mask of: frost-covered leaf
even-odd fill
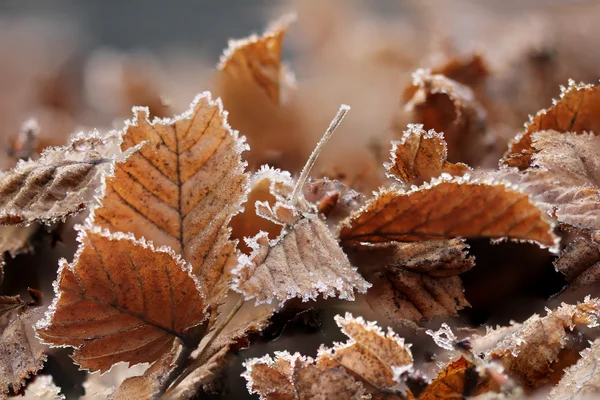
[[[395,243],[387,256],[389,260],[382,272],[378,272],[375,277],[366,276],[375,286],[367,292],[366,299],[371,308],[376,312],[387,317],[391,321],[396,322],[403,320],[418,322],[438,317],[453,316],[457,315],[457,311],[469,305],[464,293],[464,289],[461,279],[458,275],[474,267],[474,259],[467,254],[468,247],[461,238],[450,240],[429,241],[410,243]],[[372,257],[379,257],[376,252]]]
[[[581,287],[590,285],[600,281],[600,250],[599,246],[596,242],[597,237],[592,236],[592,238],[582,237],[578,237],[569,243],[559,256],[554,262],[555,269],[563,274],[569,285],[567,291],[573,291]]]
[[[425,131],[422,125],[415,125],[409,124],[400,141],[392,141],[391,161],[385,164],[388,177],[395,178],[406,185],[421,184],[433,178],[439,177],[443,172],[455,176],[461,176],[469,172],[470,168],[462,163],[453,164],[447,161],[447,146],[443,135],[433,130]]]
[[[366,199],[363,194],[352,189],[340,181],[323,178],[309,182],[304,189],[304,196],[308,201],[317,205],[317,211],[326,217],[326,222],[334,232],[338,223],[360,208]]]
[[[260,395],[262,399],[277,399],[338,398],[359,399],[367,395],[367,391],[376,396],[386,394],[402,393],[407,390],[400,385],[404,381],[401,376],[412,368],[413,358],[408,345],[390,329],[386,335],[374,322],[366,322],[361,318],[353,318],[349,313],[343,318],[337,315],[336,323],[350,340],[343,344],[338,344],[332,348],[321,348],[316,360],[296,354],[292,355],[286,352],[275,353],[275,359],[268,356],[245,361],[246,371],[243,375],[247,380],[249,390]]]
[[[21,161],[11,170],[0,174],[0,224],[27,224],[37,221],[48,223],[62,219],[87,207],[97,194],[101,176],[111,168],[115,158],[119,155],[118,148],[119,137],[115,135],[101,135],[97,131],[86,135],[80,134],[73,137],[67,146],[46,149],[38,160]]]
[[[212,101],[209,93],[203,93],[196,98],[187,112],[172,119],[155,119],[152,123],[148,119],[148,110],[144,108],[134,108],[134,119],[126,125],[121,146],[123,151],[145,143],[139,151],[128,157],[126,161],[115,166],[114,176],[108,179],[101,207],[94,210],[93,223],[115,232],[131,233],[137,238],[143,237],[158,246],[168,245],[192,265],[193,272],[198,278],[211,305],[226,292],[231,270],[237,263],[237,254],[234,242],[230,240],[228,224],[232,216],[238,212],[245,198],[248,180],[240,154],[248,147],[226,123],[226,114],[222,109],[220,101]]]
[[[561,87],[560,99],[547,109],[539,111],[527,125],[525,131],[516,136],[510,144],[509,149],[500,163],[507,166],[516,167],[522,170],[532,165],[532,156],[538,152],[532,145],[532,134],[539,131],[552,130],[563,133],[571,132],[579,134],[586,132],[600,133],[600,91],[598,86],[582,84],[577,84],[571,79],[567,87]]]
[[[361,242],[418,241],[459,237],[474,238],[478,237],[501,238],[534,241],[544,246],[554,247],[557,239],[552,232],[552,224],[541,210],[531,202],[528,195],[514,190],[500,183],[471,181],[463,179],[443,179],[435,180],[430,184],[405,192],[393,187],[382,190],[360,210],[347,219],[341,226],[340,237],[344,242]]]
[[[548,397],[549,400],[580,400],[596,398],[600,395],[600,370],[598,365],[600,358],[600,339],[596,339],[590,346],[581,353],[581,357],[576,364],[567,369],[564,376],[552,390]]]
[[[487,361],[498,361],[503,365],[507,374],[515,379],[524,386],[532,389],[540,386],[546,382],[555,362],[559,361],[559,354],[568,344],[567,335],[578,325],[596,327],[600,318],[600,300],[587,297],[585,301],[576,305],[563,304],[555,310],[549,311],[545,317],[534,315],[514,329],[494,346],[494,348],[486,354]]]
[[[206,319],[204,296],[197,282],[184,262],[167,247],[156,248],[149,242],[134,239],[131,235],[112,234],[97,227],[92,227],[80,232],[79,240],[81,244],[73,263],[67,264],[66,260],[62,260],[56,285],[56,297],[46,320],[39,323],[36,328],[38,337],[47,343],[57,346],[70,346],[76,348],[72,357],[78,365],[91,371],[108,371],[116,362],[125,361],[134,364],[154,361],[170,350],[175,339],[194,340],[190,330]]]
[[[412,84],[416,90],[406,92],[411,97],[406,99],[406,109],[412,113],[411,122],[423,124],[425,130],[433,130],[443,133],[448,147],[448,159],[452,162],[464,162],[470,165],[477,165],[485,155],[485,148],[491,144],[486,132],[486,113],[475,97],[473,92],[470,88],[444,76],[433,74],[427,70],[419,69],[413,75],[413,80]]]
[[[103,373],[98,372],[87,375],[86,380],[82,383],[85,390],[85,395],[79,398],[81,400],[98,400],[105,399],[114,392],[119,385],[128,378],[141,375],[148,369],[148,364],[139,364],[131,367],[126,363],[120,363],[113,365],[110,371]]]
[[[0,336],[0,398],[9,391],[18,392],[25,384],[25,380],[36,373],[42,366],[46,359],[45,351],[47,347],[39,342],[35,335],[33,328],[33,324],[43,316],[43,308],[37,307],[27,309],[17,315],[4,327]]]
[[[515,169],[503,169],[496,174],[498,178],[515,184],[524,192],[530,194],[539,206],[555,217],[560,223],[576,228],[586,230],[595,230],[600,229],[600,210],[597,205],[600,200],[600,138],[592,134],[561,133],[556,131],[540,131],[529,135],[530,148],[534,153],[528,153],[531,160],[531,167],[519,172]]]

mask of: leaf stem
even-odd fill
[[[203,362],[202,358],[210,346],[238,312],[245,302],[243,296],[235,305],[226,317],[218,323],[218,324],[214,329],[211,336],[207,341],[196,357],[193,363],[188,366],[183,372],[182,374],[178,376],[176,380],[174,380],[168,391],[170,391],[178,385],[191,373],[200,366]]]
[[[304,166],[292,193],[291,200],[292,204],[298,208],[303,208],[305,200],[302,191],[309,174],[322,150],[332,135],[340,124],[346,113],[350,110],[350,106],[342,104],[336,115],[333,119]]]

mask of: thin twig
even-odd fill
[[[304,197],[302,191],[307,178],[310,172],[323,148],[341,122],[345,115],[350,109],[349,105],[342,104],[339,110],[320,140],[302,170],[292,194],[291,198],[292,204],[298,208],[303,208],[304,202]]]

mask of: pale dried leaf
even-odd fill
[[[382,190],[360,210],[347,219],[341,226],[340,235],[342,241],[355,242],[418,241],[459,237],[474,238],[478,237],[501,238],[534,241],[544,246],[555,247],[557,239],[552,232],[553,225],[539,208],[532,203],[527,195],[514,190],[500,183],[471,181],[463,179],[444,179],[433,180],[431,185],[426,185],[407,192],[401,191],[394,187]]]
[[[526,126],[526,130],[515,137],[509,145],[509,149],[500,163],[512,167],[516,167],[522,170],[532,165],[532,156],[538,152],[532,146],[532,134],[539,131],[552,130],[563,133],[571,132],[579,134],[586,132],[600,133],[600,93],[598,86],[582,84],[577,84],[570,79],[567,87],[561,87],[560,99],[553,102],[552,106],[537,113]]]
[[[385,164],[388,177],[397,179],[406,185],[421,184],[444,173],[454,176],[463,176],[472,170],[462,162],[454,164],[447,161],[447,146],[443,135],[433,130],[425,131],[422,125],[409,124],[400,141],[392,141],[391,161]]]
[[[102,135],[96,131],[86,135],[80,134],[73,137],[67,146],[46,149],[38,160],[21,161],[11,170],[0,174],[0,224],[27,224],[37,221],[48,223],[63,219],[67,216],[79,212],[90,204],[98,193],[101,176],[110,170],[116,157],[119,155],[118,146],[120,140],[117,135]]]
[[[598,326],[600,315],[600,300],[587,297],[585,301],[576,305],[563,304],[558,308],[550,312],[544,317],[534,315],[500,341],[487,356],[488,361],[497,360],[503,365],[507,373],[514,378],[521,384],[529,388],[535,388],[547,382],[549,374],[560,353],[568,345],[567,336],[577,325]]]
[[[432,129],[443,133],[447,143],[448,159],[452,162],[464,162],[470,165],[478,165],[485,155],[492,142],[486,133],[486,113],[475,97],[471,89],[442,75],[436,75],[427,70],[419,69],[413,75],[412,85],[417,88],[411,98],[407,98],[406,108],[412,115],[411,121],[423,125],[426,130]]]
[[[56,297],[46,320],[37,325],[37,336],[45,342],[57,346],[70,346],[76,348],[72,356],[77,364],[91,371],[108,371],[113,364],[122,361],[134,364],[154,361],[170,350],[175,338],[188,339],[189,330],[206,319],[204,297],[196,280],[190,273],[190,268],[167,247],[155,248],[151,243],[122,234],[111,234],[96,227],[80,231],[79,240],[81,244],[73,263],[67,264],[66,260],[61,260],[58,280],[55,285]]]
[[[390,257],[391,261],[386,265],[384,270],[373,280],[374,288],[368,291],[366,297],[368,303],[373,310],[387,317],[390,321],[409,320],[415,322],[431,319],[437,317],[456,316],[458,310],[470,306],[465,297],[462,281],[458,275],[474,267],[474,259],[468,256],[467,251],[468,247],[462,239],[444,240],[409,243],[395,243]]]
[[[596,339],[590,346],[581,353],[581,357],[576,364],[567,369],[564,376],[552,390],[548,397],[549,400],[580,400],[597,398],[600,394],[600,371],[597,366],[600,360],[600,339]]]
[[[300,297],[304,301],[313,300],[322,294],[324,298],[337,296],[342,299],[354,300],[354,289],[363,294],[370,286],[350,264],[347,257],[337,243],[325,224],[316,214],[305,214],[294,222],[285,226],[280,237],[271,242],[265,233],[260,233],[248,243],[254,249],[251,255],[241,257],[234,282],[234,289],[245,295],[247,299],[255,298],[257,303],[271,302],[275,298],[280,304],[291,298]]]
[[[67,398],[61,393],[61,388],[56,386],[51,375],[38,375],[32,383],[28,384],[23,395],[15,398],[26,400],[64,400]]]
[[[156,119],[151,123],[148,119],[148,110],[144,108],[134,108],[134,119],[127,124],[123,137],[122,151],[126,150],[146,142],[139,151],[129,156],[125,162],[116,165],[114,176],[107,181],[105,194],[100,208],[94,210],[93,223],[115,232],[131,233],[137,238],[143,237],[158,246],[168,245],[192,265],[193,272],[198,278],[211,305],[226,292],[231,270],[237,263],[237,256],[234,242],[230,240],[228,224],[232,216],[238,213],[245,198],[248,180],[240,154],[248,147],[226,123],[226,114],[222,109],[220,101],[213,101],[207,91],[196,98],[187,112],[173,119]]]
[[[292,355],[286,352],[275,353],[275,360],[268,356],[249,360],[244,363],[247,371],[242,375],[248,380],[248,388],[251,393],[258,393],[262,399],[273,399],[346,398],[350,399],[368,397],[360,382],[375,396],[387,393],[402,393],[405,389],[400,387],[402,380],[401,375],[412,367],[413,358],[408,345],[391,330],[386,334],[373,322],[366,322],[361,318],[353,318],[349,313],[344,318],[337,316],[335,321],[350,340],[344,344],[339,344],[330,349],[321,348],[317,359],[313,360],[296,354]],[[360,379],[357,383],[353,377]]]
[[[36,373],[42,366],[46,359],[45,351],[47,347],[39,342],[34,333],[33,324],[43,316],[44,309],[37,307],[25,310],[14,318],[4,329],[0,337],[0,397],[10,391],[17,392],[25,385],[25,380]]]

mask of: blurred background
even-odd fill
[[[468,76],[454,78],[470,87],[481,107],[491,142],[473,142],[475,148],[462,161],[481,168],[495,168],[510,139],[521,130],[529,115],[549,106],[569,79],[594,83],[600,78],[600,0],[453,1],[385,0],[296,0],[275,2],[263,0],[197,1],[84,1],[0,0],[0,169],[10,169],[16,162],[11,152],[25,121],[33,117],[39,125],[39,140],[33,156],[47,146],[63,145],[71,133],[96,129],[102,132],[121,128],[135,105],[148,106],[155,116],[166,117],[185,111],[196,94],[208,90],[223,98],[232,126],[247,136],[252,151],[244,153],[253,171],[265,162],[297,174],[341,103],[348,104],[353,108],[320,157],[313,174],[334,177],[367,194],[386,182],[381,164],[388,159],[390,139],[398,139],[408,122],[417,122],[406,105],[414,71],[421,67],[448,71],[453,64],[469,71]],[[473,307],[461,314],[462,324],[505,323],[516,316],[505,309],[518,309],[524,318],[544,308],[546,298],[560,289],[563,281],[553,270],[549,254],[530,245],[507,244],[491,247],[487,241],[471,243],[479,267],[464,275],[467,298]],[[297,14],[284,39],[283,59],[296,77],[279,104],[273,105],[262,93],[240,91],[229,101],[216,65],[229,40],[263,32],[271,22],[288,13]],[[11,258],[31,247],[14,249],[0,243],[8,253],[2,294],[24,293],[27,286],[41,288],[50,300],[59,257],[71,260],[76,244],[72,228],[44,231],[35,241],[36,253]],[[347,307],[328,303],[329,309],[309,312],[270,334],[242,356],[246,358],[284,349],[314,355],[319,344],[342,339],[331,317]],[[63,353],[52,354],[46,367],[68,398],[81,394],[83,376]],[[240,357],[225,377],[226,394],[240,398],[246,394]],[[311,341],[297,341],[297,331],[303,331]],[[495,272],[504,267],[502,280]]]

